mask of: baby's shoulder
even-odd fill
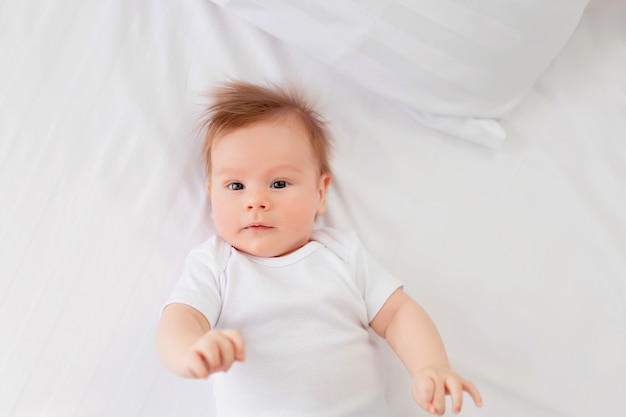
[[[347,262],[360,245],[356,232],[348,229],[322,228],[320,229],[315,229],[312,234],[311,240],[318,242],[327,248],[337,256]]]
[[[193,262],[205,264],[220,271],[227,262],[231,252],[231,246],[218,235],[214,235],[190,251],[186,262]]]

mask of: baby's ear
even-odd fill
[[[316,214],[324,214],[326,207],[326,193],[329,186],[331,182],[331,177],[330,173],[325,173],[320,176],[319,191],[320,200]]]
[[[207,179],[205,185],[209,196],[209,200],[210,200],[211,194],[211,183],[210,179]],[[212,219],[213,217],[213,213],[212,209],[210,215]]]

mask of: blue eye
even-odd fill
[[[227,185],[227,189],[235,191],[239,190],[243,190],[245,188],[243,184],[238,182],[232,182]]]
[[[287,187],[288,183],[286,181],[280,180],[278,181],[274,181],[271,186],[271,188],[279,189]]]

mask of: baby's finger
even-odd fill
[[[220,354],[220,358],[219,365],[212,371],[227,371],[232,365],[235,360],[235,347],[231,341],[226,337],[220,334],[215,340]]]
[[[203,357],[205,365],[209,373],[212,373],[217,371],[221,365],[222,359],[217,335],[211,335],[211,337],[204,340],[199,344],[196,348],[200,355]]]
[[[455,377],[448,377],[446,381],[446,388],[451,397],[452,403],[452,410],[454,413],[458,413],[461,411],[463,400],[463,387],[462,383],[460,379]]]
[[[463,382],[463,390],[469,393],[477,407],[482,407],[483,403],[483,401],[481,396],[478,390],[472,382],[465,380]]]
[[[445,381],[440,379],[435,379],[434,382],[435,388],[433,398],[433,403],[436,409],[436,414],[443,415],[445,412]]]
[[[428,376],[420,375],[413,378],[413,396],[415,400],[422,408],[431,413],[435,414],[436,410],[433,404],[434,387],[434,383],[432,379]]]
[[[245,361],[245,344],[243,336],[240,331],[233,329],[227,329],[222,331],[222,334],[230,340],[234,347],[235,356],[235,360],[241,361]]]
[[[210,372],[208,365],[204,356],[201,352],[193,351],[188,356],[185,363],[186,376],[193,378],[206,378],[209,376]]]

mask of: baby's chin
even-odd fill
[[[272,247],[265,247],[262,245],[249,245],[245,244],[239,245],[229,242],[237,251],[257,257],[268,258],[274,258],[288,255],[296,251],[306,245],[309,240],[303,242],[299,242],[292,245],[286,245],[282,247],[270,246]]]
[[[249,249],[244,247],[232,245],[237,251],[250,255],[257,257],[266,258],[275,258],[285,256],[291,254],[303,246],[301,245],[292,249],[284,250],[266,249],[268,250],[258,249]]]

